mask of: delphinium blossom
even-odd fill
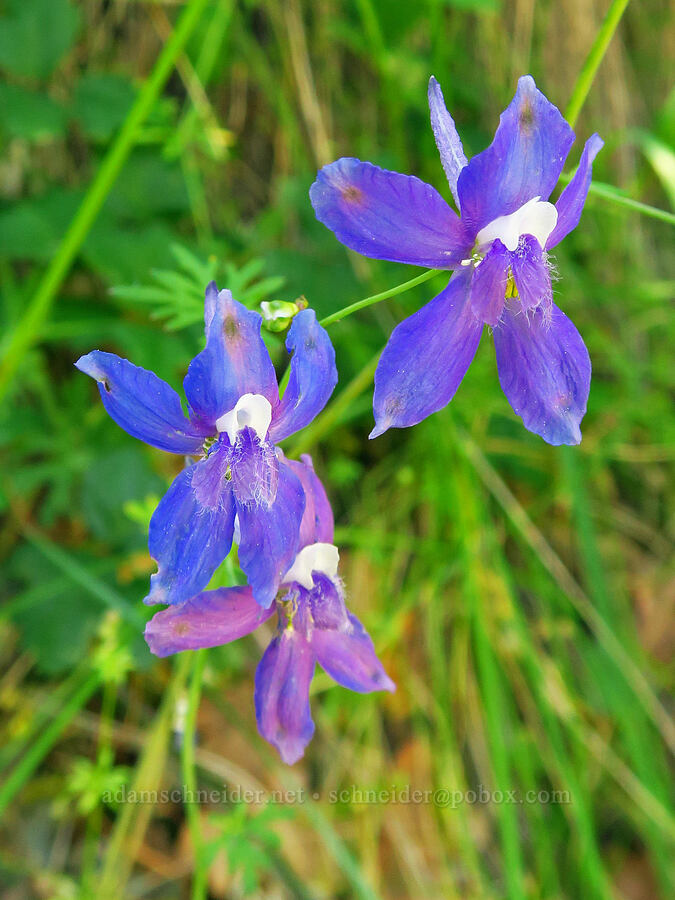
[[[457,215],[434,188],[415,177],[392,172],[353,158],[342,158],[321,169],[309,193],[318,219],[347,247],[372,258],[455,271],[446,288],[429,303],[395,328],[379,362],[375,377],[373,438],[391,427],[410,427],[446,405],[453,397],[476,352],[485,322],[493,329],[500,385],[515,413],[522,418],[525,427],[553,445],[580,443],[580,423],[586,411],[591,373],[589,354],[575,326],[553,302],[549,252],[578,224],[590,184],[593,159],[604,144],[596,133],[586,142],[577,171],[554,205],[549,200],[576,136],[557,108],[538,90],[531,75],[520,78],[514,99],[502,114],[492,145],[468,161],[437,81],[432,76],[429,86],[431,125],[451,191],[462,217]]]
[[[274,367],[261,336],[261,316],[236,301],[228,290],[219,291],[213,282],[206,288],[205,311],[206,347],[190,363],[184,383],[190,416],[184,414],[178,394],[155,374],[113,354],[96,350],[80,358],[75,366],[98,381],[100,395],[107,412],[126,432],[150,445],[169,452],[197,458],[176,477],[152,516],[149,529],[149,552],[159,566],[144,602],[173,604],[189,599],[205,588],[216,569],[230,551],[236,531],[240,566],[246,575],[256,602],[266,609],[274,601],[281,579],[295,557],[305,502],[302,484],[275,444],[307,425],[323,409],[337,382],[334,351],[329,338],[311,309],[302,310],[294,319],[285,343],[292,356],[288,386],[280,400]]]
[[[278,619],[277,631],[258,665],[255,680],[255,705],[258,727],[262,736],[277,748],[284,762],[292,764],[302,757],[314,731],[309,700],[309,690],[316,662],[340,685],[358,692],[396,689],[375,654],[372,641],[360,622],[345,606],[344,588],[337,574],[339,555],[333,540],[333,514],[323,486],[314,471],[310,457],[306,455],[299,461],[285,461],[304,486],[306,503],[300,531],[299,551],[283,577],[276,603],[265,611],[257,604],[250,587],[231,587],[205,591],[179,605],[169,607],[155,614],[146,627],[145,636],[151,651],[162,657],[181,651],[222,645],[250,633],[276,612]]]

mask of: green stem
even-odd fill
[[[459,518],[457,531],[460,542],[460,554],[464,561],[464,592],[471,620],[478,677],[485,714],[490,753],[496,789],[506,793],[511,785],[511,767],[509,741],[505,734],[506,710],[502,673],[496,660],[490,638],[485,627],[486,614],[482,607],[487,595],[482,579],[482,571],[478,562],[484,558],[483,536],[479,521],[479,501],[467,468],[458,457],[453,466],[453,484]],[[501,803],[496,810],[500,836],[506,896],[512,900],[525,900],[523,862],[516,806]]]
[[[296,457],[302,453],[306,452],[337,424],[339,419],[357,397],[366,390],[372,381],[380,354],[378,352],[361,370],[347,386],[324,410],[315,420],[312,424],[303,430],[291,447],[288,448],[287,454]]]
[[[332,314],[321,320],[320,324],[325,327],[343,319],[349,315],[361,309],[390,298],[409,290],[429,280],[435,275],[444,270],[430,269],[420,275],[395,287],[355,302]]]
[[[81,881],[83,898],[96,897],[95,882],[95,873],[103,820],[103,807],[100,801],[87,819],[82,859],[82,872]],[[116,681],[109,680],[104,684],[99,727],[97,762],[97,772],[100,777],[113,763],[112,739],[112,733],[118,686]]]
[[[206,657],[206,650],[202,649],[195,652],[192,662],[192,673],[189,686],[188,701],[181,753],[181,762],[185,794],[185,807],[194,855],[194,875],[191,895],[193,900],[207,900],[207,870],[203,858],[203,845],[197,788],[197,781],[195,763],[195,747],[196,721],[201,693],[201,688]]]
[[[617,205],[637,212],[649,217],[675,225],[675,213],[670,212],[644,203],[627,196],[615,187],[599,182],[592,182],[589,187],[589,195],[594,195],[610,201]],[[564,173],[560,179],[563,184],[571,180],[573,173]]]
[[[0,788],[0,818],[4,813],[5,809],[47,755],[61,734],[76,714],[88,701],[99,685],[100,677],[98,672],[91,674],[88,678],[71,697],[60,712],[32,745],[16,766]]]
[[[129,798],[119,810],[113,829],[106,842],[106,853],[97,883],[97,900],[116,900],[127,895],[126,887],[133,865],[154,811],[152,803],[136,802]],[[157,791],[162,778],[167,757],[177,699],[183,691],[191,660],[189,654],[182,654],[176,659],[172,677],[164,693],[160,709],[145,734],[142,751],[135,769],[134,778],[129,791],[129,797],[151,796],[151,792]]]
[[[175,29],[163,49],[149,77],[145,82],[117,137],[107,153],[56,253],[44,274],[23,318],[12,332],[1,351],[2,363],[0,370],[0,399],[5,395],[12,378],[26,353],[40,334],[55,297],[135,143],[141,126],[153,108],[171,72],[176,60],[199,21],[208,0],[189,0]]]
[[[595,40],[582,69],[577,78],[565,115],[570,125],[574,127],[594,80],[595,76],[629,1],[630,0],[613,0],[605,18],[596,36]]]

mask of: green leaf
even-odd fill
[[[65,112],[61,106],[44,93],[32,91],[15,85],[0,82],[0,128],[7,136],[36,140],[62,136],[65,128]]]
[[[53,256],[59,245],[62,235],[80,204],[82,195],[79,191],[74,191],[58,188],[38,197],[26,199],[5,210],[0,211],[0,256],[11,259],[22,259],[46,262]]]
[[[11,617],[18,629],[20,645],[34,655],[40,670],[52,675],[67,671],[83,658],[103,610],[103,604],[84,591],[73,587],[72,581],[66,584],[54,580],[54,569],[33,547],[25,546],[15,552],[12,562],[12,575],[21,579],[28,589],[44,584],[47,591],[41,601],[12,611]],[[53,589],[48,588],[53,581]]]
[[[78,81],[72,106],[72,114],[87,135],[97,141],[107,141],[122,124],[135,98],[135,89],[126,76],[109,73],[86,73]]]
[[[46,79],[73,44],[80,25],[80,11],[68,0],[5,0],[4,15],[0,16],[0,65],[16,75],[41,79]]]

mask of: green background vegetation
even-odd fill
[[[675,100],[668,60],[673,34],[665,1],[630,5],[615,30],[626,2],[607,3],[474,0],[192,0],[188,2],[3,0],[0,4],[0,519],[0,768],[0,885],[6,898],[204,897],[316,898],[647,898],[675,896],[667,755],[675,741],[663,704],[670,682],[673,635],[673,418],[671,212],[675,190]],[[179,385],[189,360],[200,348],[202,291],[211,276],[249,305],[304,295],[321,316],[415,276],[416,270],[352,256],[314,219],[307,192],[319,165],[348,154],[424,178],[449,196],[428,123],[425,84],[436,74],[470,155],[486,146],[519,75],[530,71],[552,102],[579,113],[570,172],[588,135],[597,130],[607,142],[594,172],[602,186],[590,197],[580,226],[557,250],[556,300],[580,328],[591,354],[595,374],[580,448],[551,448],[522,428],[499,389],[489,333],[451,407],[415,428],[369,442],[373,362],[394,325],[443,286],[443,275],[331,325],[341,379],[331,404],[310,429],[287,442],[289,455],[309,450],[334,502],[350,606],[367,626],[398,689],[394,695],[354,696],[318,673],[311,700],[318,731],[303,761],[289,770],[255,733],[252,674],[267,638],[261,633],[227,647],[158,662],[140,637],[148,613],[140,602],[153,566],[146,549],[147,520],[182,461],[134,442],[105,416],[93,384],[71,366],[80,354],[96,347],[117,352]],[[460,804],[331,802],[331,791],[388,789],[568,792],[570,802]],[[235,789],[232,800],[210,804],[116,803],[115,791],[181,788]],[[304,788],[305,803],[237,803],[236,788],[266,792]],[[281,335],[267,335],[280,376],[287,362]],[[187,741],[176,735],[176,713],[187,701]]]

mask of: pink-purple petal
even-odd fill
[[[522,236],[518,247],[510,256],[512,272],[522,308],[526,310],[536,307],[540,304],[548,307],[552,302],[552,289],[550,272],[545,251],[543,251],[536,238],[530,235]]]
[[[150,591],[144,602],[151,604],[159,603],[174,604],[191,598],[206,587],[214,571],[229,552],[232,544],[235,510],[231,486],[225,477],[228,461],[227,453],[219,449],[205,459],[183,470],[175,479],[153,514],[149,529],[149,552],[158,565],[158,572],[151,576]]]
[[[319,663],[334,680],[348,689],[361,693],[377,690],[395,691],[395,686],[386,674],[375,652],[372,641],[359,620],[346,609],[342,585],[321,573],[313,573],[315,585],[311,592],[302,595],[308,599],[313,624],[309,640]]]
[[[262,737],[276,747],[285,763],[292,764],[300,759],[314,732],[309,700],[309,689],[315,667],[314,653],[303,631],[290,627],[277,634],[268,647],[256,670],[255,683],[255,705],[258,728]]]
[[[468,163],[455,124],[446,107],[442,89],[435,77],[431,76],[428,88],[428,96],[431,125],[443,167],[455,202],[459,205],[459,198],[457,190],[457,183],[460,172]]]
[[[365,693],[378,690],[395,691],[395,685],[386,673],[375,652],[373,642],[363,626],[355,616],[348,612],[345,623],[338,629],[327,629],[315,628],[312,633],[312,645],[319,663],[334,680],[344,687],[356,692]]]
[[[182,651],[219,646],[233,641],[250,633],[273,614],[274,607],[264,611],[254,600],[250,586],[224,588],[203,592],[183,603],[169,607],[157,613],[148,623],[145,630],[145,637],[152,654],[163,657]]]
[[[311,457],[307,454],[303,454],[300,461],[286,459],[285,462],[297,476],[303,487],[306,502],[300,529],[298,549],[316,543],[333,543],[334,535],[334,521],[332,509],[323,485],[314,470]]]
[[[483,259],[474,270],[471,280],[469,300],[471,310],[474,316],[480,321],[495,326],[499,320],[504,306],[510,260],[508,251],[500,239],[496,239]]]
[[[273,411],[269,435],[271,441],[277,443],[308,425],[325,406],[335,387],[338,377],[335,361],[335,352],[327,332],[318,322],[314,310],[306,309],[296,315],[289,331],[286,342],[287,351],[293,354],[290,366],[290,377],[284,396]]]
[[[273,602],[284,575],[292,564],[298,548],[299,532],[305,505],[305,497],[301,482],[284,460],[279,460],[278,482],[275,500],[272,504],[241,503],[237,501],[237,510],[241,535],[239,550],[239,564],[246,575],[256,600],[263,608],[268,608]]]
[[[240,397],[247,393],[260,394],[266,397],[273,407],[279,401],[275,371],[261,335],[262,317],[234,299],[228,290],[219,291],[212,281],[206,289],[205,314],[206,348],[191,361],[184,382],[184,388],[193,419],[213,427],[219,417],[233,409]]]
[[[604,145],[603,141],[597,134],[593,134],[586,142],[577,171],[572,179],[562,192],[556,204],[558,215],[557,223],[547,242],[547,249],[553,248],[568,234],[576,227],[580,219],[592,178],[592,164],[597,154]]]
[[[81,357],[75,364],[78,369],[96,380],[103,404],[110,417],[130,435],[162,450],[178,454],[200,453],[206,433],[189,421],[183,413],[179,396],[169,385],[153,373],[111,353],[95,350]]]
[[[453,268],[470,248],[471,244],[458,217],[434,188],[415,177],[392,172],[354,158],[342,158],[320,170],[310,190],[310,198],[317,217],[347,247],[368,257],[434,268]]]
[[[408,427],[418,423],[450,402],[475,354],[481,337],[482,325],[471,312],[468,300],[469,276],[463,269],[453,276],[448,286],[430,302],[395,328],[380,358],[375,375],[375,386],[373,406],[376,426],[369,437],[376,437],[391,427]]]
[[[521,417],[526,428],[553,445],[575,445],[581,441],[580,423],[586,411],[591,379],[591,364],[587,350],[579,333],[568,317],[554,303],[547,307],[542,305],[529,312],[522,311],[519,303],[511,301],[494,334],[500,384],[514,412]]]
[[[528,75],[520,78],[514,99],[503,113],[492,144],[485,150],[470,160],[460,173],[458,183],[462,220],[466,229],[473,235],[494,219],[514,212],[535,196],[547,200],[556,184],[574,139],[574,133],[557,108],[538,90],[532,77]]]

